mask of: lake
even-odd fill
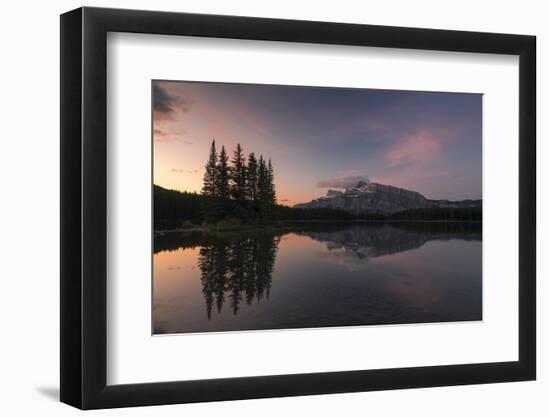
[[[408,223],[335,223],[327,222],[285,225],[269,228],[222,232],[189,231],[183,232],[168,232],[154,238],[153,275],[153,308],[152,317],[154,334],[273,329],[310,328],[337,326],[473,321],[482,319],[482,236],[481,223],[412,222]]]

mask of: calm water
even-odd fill
[[[260,231],[211,233],[195,232],[171,232],[155,239],[153,290],[153,325],[155,334],[238,330],[268,329],[477,320],[482,320],[482,245],[480,224],[453,223],[345,224],[324,223],[292,226]]]

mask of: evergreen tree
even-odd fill
[[[274,264],[276,259],[280,237],[271,231],[267,230],[244,241],[236,242],[230,237],[221,235],[216,242],[202,246],[199,252],[198,263],[201,285],[206,307],[206,315],[209,321],[212,317],[214,306],[220,314],[225,302],[229,302],[233,314],[237,315],[243,301],[250,305],[255,299],[260,300],[264,297],[269,298]],[[192,247],[203,238],[199,240],[189,242],[187,247]]]
[[[248,165],[246,169],[246,196],[248,200],[255,202],[257,201],[258,169],[258,164],[254,152],[249,154],[248,161]]]
[[[215,270],[215,250],[213,246],[204,246],[200,248],[198,260],[198,265],[201,272],[201,276],[202,292],[205,300],[207,317],[210,321],[213,306],[215,299],[215,280],[213,279]]]
[[[217,155],[215,143],[215,140],[212,140],[209,158],[205,166],[205,173],[203,179],[202,195],[212,196],[216,195],[217,169]]]
[[[269,203],[273,205],[276,204],[276,194],[274,182],[274,175],[273,168],[271,160],[271,158],[269,158],[268,166],[267,171],[267,199]]]
[[[219,161],[217,165],[216,176],[215,188],[217,197],[225,199],[229,199],[229,173],[228,158],[224,146],[222,146],[221,151],[219,157]]]
[[[202,196],[200,202],[194,198],[189,198],[189,204],[176,209],[194,222],[203,220],[209,223],[215,223],[225,220],[236,220],[242,223],[248,223],[256,219],[267,220],[272,218],[277,212],[276,198],[274,182],[274,172],[271,159],[267,160],[261,156],[258,160],[253,152],[245,158],[242,147],[239,143],[233,153],[230,166],[224,145],[217,154],[215,142],[213,139],[211,146],[209,158],[205,166],[205,173],[203,179]],[[167,219],[180,217],[174,213],[169,215]],[[157,215],[159,222],[161,217]]]
[[[257,194],[257,198],[261,205],[268,201],[268,174],[266,165],[262,155],[260,156],[258,166]]]
[[[246,170],[245,159],[240,144],[238,144],[234,152],[233,158],[231,162],[232,163],[231,174],[231,195],[237,200],[245,200],[246,174]]]
[[[271,165],[271,173],[269,167],[265,160],[260,156],[258,167],[258,189],[257,193],[258,197],[257,208],[260,219],[267,220],[271,218],[274,212],[275,200],[275,193],[274,186],[272,182],[273,176],[273,169]]]

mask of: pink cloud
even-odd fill
[[[406,165],[425,165],[433,162],[442,157],[442,138],[441,136],[429,131],[422,130],[412,135],[406,136],[396,145],[389,149],[386,156],[390,167]]]
[[[317,182],[316,187],[321,188],[334,188],[343,189],[356,186],[359,181],[369,182],[369,178],[365,175],[345,175],[323,180]]]

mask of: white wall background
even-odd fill
[[[0,150],[0,173],[2,196],[0,207],[1,284],[0,314],[2,337],[0,348],[0,391],[2,395],[0,409],[4,415],[76,415],[78,411],[57,402],[58,391],[59,219],[59,14],[82,5],[79,1],[61,0],[54,3],[32,1],[7,3],[3,5],[0,27],[1,65],[0,111],[2,123]],[[547,254],[550,249],[550,221],[540,213],[550,211],[550,193],[542,189],[550,178],[550,164],[543,165],[550,157],[550,148],[543,140],[549,125],[543,120],[550,91],[544,72],[550,73],[550,34],[544,2],[533,0],[513,1],[464,1],[449,3],[428,0],[373,2],[357,2],[342,0],[337,2],[303,1],[206,0],[196,1],[159,0],[89,1],[85,5],[204,13],[227,14],[452,29],[533,34],[538,36],[538,88],[539,246],[538,250],[539,302],[539,379],[535,382],[335,395],[98,411],[94,415],[179,415],[183,413],[196,416],[257,416],[313,414],[322,416],[345,415],[406,415],[411,416],[518,415],[541,416],[549,414],[550,364],[546,354],[549,350],[550,332],[546,319],[550,314],[550,286],[547,279],[550,269]]]

